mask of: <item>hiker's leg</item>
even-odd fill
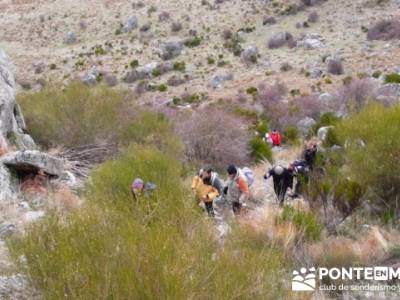
[[[242,207],[241,203],[237,202],[233,202],[232,205],[233,211],[235,215],[239,215],[241,210],[241,205]]]
[[[205,202],[206,210],[208,214],[210,217],[214,217],[213,202]]]

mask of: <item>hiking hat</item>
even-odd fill
[[[230,175],[234,175],[237,174],[237,168],[233,165],[229,165],[227,169],[227,173]]]
[[[134,189],[138,190],[143,188],[144,184],[143,180],[141,178],[137,178],[133,181],[132,185],[132,189]]]

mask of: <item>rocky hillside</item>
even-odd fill
[[[196,93],[206,101],[235,98],[250,87],[266,81],[283,80],[290,89],[306,93],[316,89],[330,91],[340,84],[344,76],[370,75],[376,71],[385,72],[398,71],[399,41],[367,41],[367,29],[379,20],[398,20],[400,2],[394,1],[357,0],[353,1],[303,1],[306,5],[293,1],[236,0],[224,1],[116,1],[95,0],[82,2],[58,0],[54,1],[15,1],[1,0],[0,5],[0,46],[10,53],[17,67],[17,81],[23,89],[39,88],[49,82],[79,78],[89,84],[95,84],[97,80],[103,80],[110,85],[118,84],[146,94],[141,96],[142,101],[160,104],[166,103],[174,97],[180,97],[187,89],[192,94]],[[338,77],[328,70],[329,58],[341,60],[344,66]]]
[[[144,1],[110,0],[0,0],[0,299],[289,299],[399,299],[399,292],[376,293],[320,291],[310,294],[296,294],[290,288],[292,271],[305,267],[374,266],[400,267],[400,234],[398,198],[400,187],[398,171],[400,122],[400,0],[148,0]],[[239,167],[250,166],[255,178],[246,204],[237,216],[223,196],[214,204],[215,214],[211,219],[190,191],[190,181],[200,167],[212,166],[226,183],[226,166],[232,163]],[[298,195],[291,189],[284,206],[278,205],[272,179],[265,180],[264,174],[274,163],[290,169],[298,188]],[[130,184],[138,176],[154,188],[134,194]],[[274,128],[282,132],[282,145],[270,146],[266,137]],[[292,168],[312,147],[316,160],[303,162],[304,170]]]

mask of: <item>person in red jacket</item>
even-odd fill
[[[272,145],[275,146],[280,146],[281,144],[281,136],[279,132],[275,129],[274,129],[270,135],[273,143]]]

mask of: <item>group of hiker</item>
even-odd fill
[[[234,165],[229,165],[226,170],[227,174],[227,179],[225,183],[212,168],[200,169],[194,177],[192,181],[192,188],[195,192],[196,198],[199,205],[202,201],[209,216],[215,216],[215,207],[222,202],[229,203],[234,214],[239,215],[242,209],[246,204],[250,196],[250,187],[254,181],[254,176],[252,172],[249,168],[239,168]],[[288,197],[294,198],[298,197],[302,192],[303,186],[308,181],[308,177],[314,166],[316,158],[317,148],[317,144],[312,144],[306,148],[300,160],[296,160],[286,167],[279,164],[275,165],[266,172],[264,176],[266,180],[272,177],[274,189],[279,205],[283,206],[286,194],[289,188],[293,191]],[[296,183],[293,190],[294,180],[296,178]]]
[[[220,178],[217,172],[210,167],[201,169],[193,177],[191,186],[197,200],[197,205],[203,203],[204,208],[210,217],[214,217],[216,208],[223,204],[229,204],[234,214],[239,215],[246,204],[250,197],[250,188],[254,181],[254,174],[248,167],[240,168],[231,163],[226,169],[227,177],[226,182]],[[303,191],[303,185],[307,183],[310,172],[313,170],[316,158],[317,148],[317,144],[311,144],[306,147],[301,159],[294,161],[286,167],[281,164],[276,164],[265,173],[264,178],[266,181],[272,176],[275,195],[280,206],[283,206],[288,189],[293,190],[288,196],[292,198],[298,197]],[[141,197],[148,198],[158,187],[152,182],[145,183],[141,178],[136,178],[132,183],[131,188],[133,199],[138,202]],[[271,138],[272,145],[279,146],[281,142],[281,135],[275,130],[270,134],[266,134],[266,139]],[[294,181],[296,183],[293,189]]]
[[[236,215],[240,214],[242,206],[244,205],[249,198],[250,194],[249,186],[252,184],[253,179],[251,170],[247,168],[240,169],[234,165],[228,165],[227,172],[228,178],[226,182],[222,181],[217,174],[212,168],[202,169],[194,177],[192,181],[192,188],[195,192],[198,203],[203,202],[207,212],[210,216],[214,216],[215,203],[221,202],[225,200],[230,203],[233,211]]]

